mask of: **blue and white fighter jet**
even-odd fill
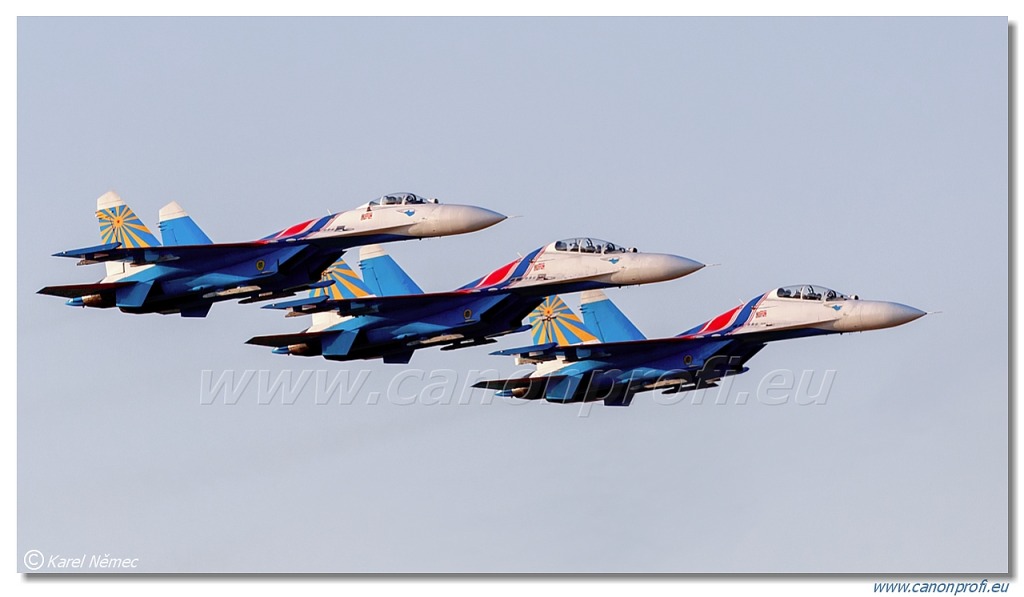
[[[312,326],[299,333],[252,337],[247,343],[275,348],[274,353],[321,357],[341,361],[382,358],[385,363],[408,363],[415,350],[432,346],[447,350],[492,343],[497,336],[528,330],[522,320],[550,294],[658,282],[682,277],[701,269],[704,264],[676,255],[645,253],[600,240],[583,237],[554,242],[533,251],[454,291],[426,293],[379,247],[365,247],[361,252],[362,282],[342,260],[327,272],[327,279],[335,281],[327,288],[314,290],[310,297],[266,306],[290,311],[289,316],[313,314]]]
[[[861,300],[821,286],[804,285],[774,289],[676,336],[648,340],[602,292],[585,292],[581,298],[582,321],[556,296],[550,297],[530,315],[535,345],[498,351],[494,355],[516,356],[516,364],[535,364],[537,369],[528,377],[478,382],[474,387],[496,390],[500,396],[564,403],[603,401],[608,406],[628,406],[636,392],[656,390],[673,393],[715,386],[723,377],[746,372],[745,364],[769,342],[795,338],[881,329],[905,324],[926,315],[923,311],[899,303]],[[581,330],[593,340],[567,341],[566,330]]]
[[[322,273],[348,249],[369,244],[468,233],[486,228],[506,219],[501,214],[477,206],[447,205],[409,193],[388,194],[357,208],[300,223],[255,241],[232,243],[214,243],[175,201],[161,209],[159,222],[162,244],[115,192],[108,192],[97,200],[97,213],[103,245],[61,252],[54,256],[77,258],[79,265],[106,263],[106,275],[100,282],[46,287],[37,292],[66,298],[69,306],[105,308],[116,307],[127,313],[177,313],[184,317],[205,317],[214,302],[233,299],[251,302],[290,296],[297,292],[329,284],[321,279]]]

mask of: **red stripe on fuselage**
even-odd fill
[[[292,227],[286,229],[277,235],[279,237],[286,237],[294,235],[299,233],[303,231],[311,225],[315,220],[310,220],[292,226]]]
[[[713,333],[725,328],[730,324],[737,313],[743,306],[741,305],[731,310],[724,313],[711,320],[699,333],[704,334]]]
[[[514,260],[508,264],[494,271],[486,276],[478,286],[479,287],[486,287],[497,283],[503,280],[519,262],[519,260]]]

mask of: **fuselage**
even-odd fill
[[[107,262],[107,275],[99,284],[134,284],[144,289],[143,300],[129,300],[127,289],[72,298],[67,303],[73,306],[116,307],[131,313],[204,313],[213,302],[233,299],[262,300],[284,296],[308,288],[319,280],[322,272],[350,248],[362,245],[467,233],[488,227],[503,220],[505,216],[477,206],[443,204],[408,193],[399,193],[382,197],[351,210],[299,223],[252,242],[186,247],[153,247],[151,257],[145,258],[145,248],[137,249],[143,260]]]
[[[698,262],[675,255],[643,253],[602,241],[587,238],[556,242],[537,249],[452,292],[427,295],[400,310],[356,315],[324,314],[305,332],[316,333],[318,337],[277,348],[279,353],[307,356],[321,355],[333,361],[372,358],[395,354],[406,354],[415,349],[438,345],[450,349],[493,342],[492,338],[528,329],[523,323],[524,318],[550,294],[664,281],[687,275],[704,267]],[[342,351],[332,351],[323,338],[322,333],[355,333],[359,336]],[[577,250],[584,246],[594,248],[588,251]]]
[[[758,296],[674,337],[657,340],[640,340],[607,344],[597,343],[576,346],[553,359],[531,357],[528,353],[517,357],[517,364],[536,364],[537,368],[530,377],[553,379],[544,389],[544,397],[551,401],[572,402],[628,399],[633,393],[658,389],[673,392],[712,386],[723,377],[748,371],[744,364],[770,342],[795,338],[883,329],[908,323],[924,315],[923,311],[898,303],[852,298],[824,287],[806,285],[779,288]],[[504,395],[526,397],[527,389],[508,390]]]
[[[460,291],[481,291],[513,290],[522,295],[548,296],[553,294],[577,292],[585,290],[643,284],[665,281],[685,276],[705,266],[697,261],[675,255],[641,252],[596,239],[580,237],[554,242],[539,248],[518,259],[463,287]]]
[[[484,208],[465,205],[448,205],[407,193],[401,193],[385,196],[350,210],[299,223],[260,240],[270,243],[302,241],[345,248],[398,240],[444,236],[467,233],[483,229],[504,220],[505,216]],[[349,242],[353,238],[357,238],[358,242]]]

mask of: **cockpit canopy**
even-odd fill
[[[844,294],[820,285],[798,285],[784,287],[777,289],[774,293],[776,298],[809,300],[830,302],[833,301],[848,300],[851,298]]]
[[[426,199],[412,193],[392,193],[369,202],[369,206],[382,206],[409,205],[431,203],[437,203],[437,199]]]
[[[555,251],[563,251],[596,254],[623,253],[629,252],[630,250],[610,242],[598,239],[583,237],[578,238],[573,238],[557,241],[554,245]],[[635,252],[636,248],[631,250]]]

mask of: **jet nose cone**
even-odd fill
[[[926,313],[918,309],[900,303],[876,301],[862,303],[863,310],[860,317],[862,326],[866,329],[882,329],[902,325],[923,317]]]
[[[618,284],[641,284],[665,281],[682,277],[693,273],[706,266],[702,263],[679,256],[663,254],[627,253],[619,264],[622,269],[611,276],[611,282]]]
[[[665,269],[669,276],[665,279],[672,279],[685,276],[696,272],[705,267],[705,264],[699,262],[694,260],[683,257],[671,255],[666,255],[669,259],[666,260]]]
[[[462,205],[436,205],[429,209],[419,211],[425,215],[424,219],[409,227],[409,234],[419,237],[444,236],[462,234],[477,231],[489,227],[506,219],[504,215],[481,207]]]
[[[897,303],[888,303],[889,307],[889,311],[888,316],[893,325],[901,325],[915,320],[927,314],[920,310],[910,306]]]
[[[474,206],[452,205],[445,207],[449,208],[445,218],[455,233],[471,232],[481,230],[494,225],[506,219],[506,215],[487,209]]]

